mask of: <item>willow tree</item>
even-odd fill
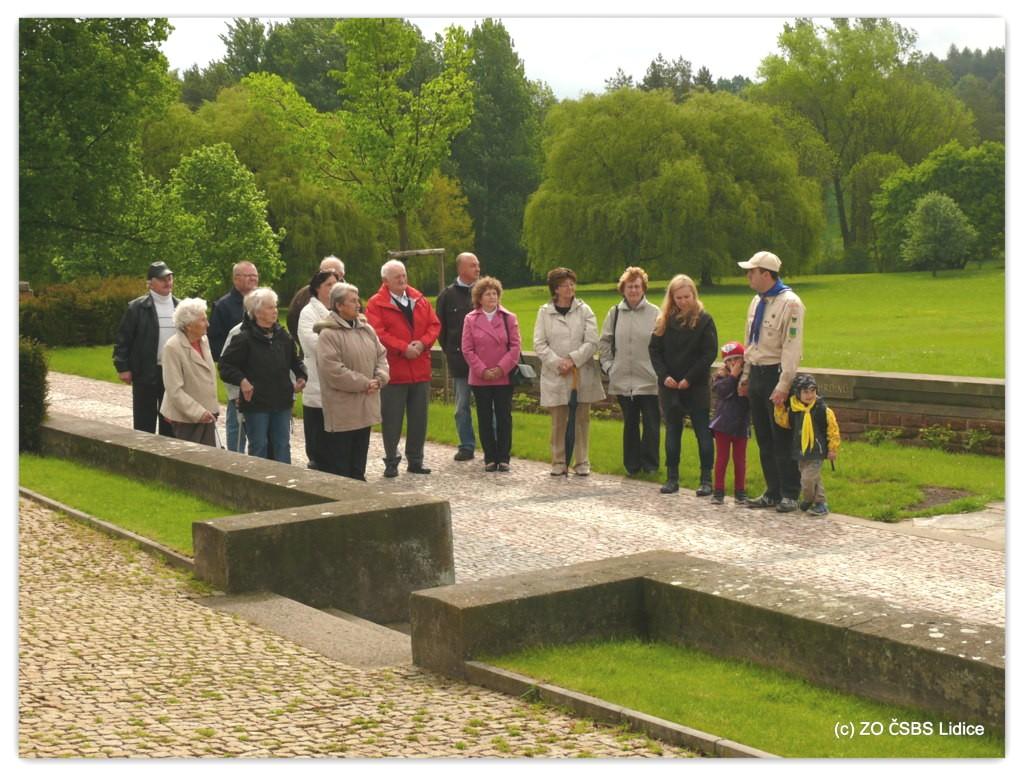
[[[786,128],[772,108],[748,103],[726,93],[698,94],[681,105],[674,103],[669,93],[621,89],[599,96],[588,95],[579,101],[565,101],[552,109],[545,124],[543,181],[526,208],[524,231],[531,264],[538,274],[554,264],[569,264],[588,279],[611,278],[629,264],[640,264],[656,274],[687,272],[709,285],[716,276],[735,272],[734,261],[766,247],[784,256],[788,267],[798,267],[814,257],[823,221],[819,188],[815,180],[802,174]]]

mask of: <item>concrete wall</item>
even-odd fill
[[[448,502],[413,494],[392,495],[368,484],[328,474],[75,417],[51,414],[41,430],[44,454],[72,459],[111,471],[172,486],[239,509],[241,514],[192,524],[196,576],[229,593],[266,589],[318,608],[334,607],[382,623],[408,620],[408,597],[411,591],[455,582],[450,511]]]
[[[954,719],[1003,730],[1005,706],[1004,632],[989,625],[968,624],[936,612],[903,610],[890,614],[883,603],[864,597],[835,597],[738,568],[671,551],[646,553],[417,592],[411,598],[413,662],[450,676],[465,677],[464,661],[527,647],[636,636],[694,647],[716,655],[778,668],[826,686],[873,699],[919,708]]]
[[[986,429],[993,437],[980,449],[986,453],[1002,455],[1005,450],[1005,380],[950,376],[846,370],[806,367],[801,370],[815,376],[822,393],[836,411],[843,438],[857,440],[866,430],[884,428],[899,429],[901,442],[917,441],[921,428],[947,425],[961,436],[975,429]],[[436,347],[432,353],[435,386],[443,385],[443,354]],[[619,407],[613,398],[596,405],[619,419]],[[539,361],[533,352],[527,352],[525,359],[540,370]],[[537,386],[518,390],[534,394],[538,392]]]

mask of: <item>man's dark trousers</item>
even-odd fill
[[[133,429],[154,433],[158,431],[160,435],[175,437],[171,425],[158,413],[164,394],[164,388],[162,376],[158,376],[156,383],[142,383],[133,381],[132,386],[133,412]]]
[[[769,397],[776,387],[781,371],[781,364],[761,366],[752,365],[750,369],[748,396],[750,406],[751,420],[758,446],[761,466],[766,485],[765,494],[776,501],[782,498],[798,499],[800,492],[800,477],[798,465],[792,454],[792,431],[776,424],[774,418],[774,405]]]

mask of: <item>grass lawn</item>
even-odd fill
[[[1006,748],[1002,738],[990,735],[956,736],[939,734],[939,719],[928,713],[871,701],[821,688],[784,672],[737,661],[721,659],[693,649],[635,640],[533,649],[484,661],[574,690],[776,754],[791,757],[885,757],[890,758],[1003,757]],[[879,736],[836,737],[836,723],[879,722],[886,732]],[[887,733],[891,722],[932,722],[932,735],[900,736]]]
[[[1005,374],[1005,275],[1003,269],[985,268],[939,274],[935,279],[927,272],[878,274],[783,276],[783,280],[800,295],[807,309],[803,364],[809,367],[1004,378]],[[713,287],[701,290],[701,299],[716,322],[720,342],[743,339],[746,311],[753,293],[737,268],[736,277],[727,278]],[[550,299],[546,285],[506,290],[501,302],[519,316],[525,349],[532,350],[533,329],[538,308]],[[610,307],[620,300],[614,282],[577,286],[577,295],[593,308],[600,327]],[[647,297],[656,305],[661,305],[667,280],[652,281]]]
[[[232,515],[238,512],[233,508],[217,505],[178,489],[119,475],[64,459],[37,456],[23,453],[19,457],[19,484],[72,507],[146,537],[187,555],[193,554],[191,522]]]

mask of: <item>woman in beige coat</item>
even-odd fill
[[[387,352],[374,330],[360,313],[360,302],[358,288],[340,281],[330,291],[330,317],[315,324],[313,329],[319,336],[316,353],[324,421],[324,452],[326,461],[321,463],[325,471],[364,481],[371,426],[381,421],[380,390],[389,380]]]
[[[596,318],[591,308],[575,296],[576,275],[572,270],[559,267],[549,272],[547,281],[553,300],[540,308],[536,321],[533,341],[534,349],[542,364],[540,380],[540,405],[550,409],[552,420],[551,444],[552,458],[551,476],[567,475],[571,454],[575,454],[574,473],[579,476],[590,475],[589,448],[589,405],[605,397],[598,366],[595,360],[599,339]],[[570,429],[569,420],[574,414],[574,424]]]
[[[160,410],[161,415],[169,421],[177,438],[212,446],[216,445],[215,424],[219,409],[216,387],[216,373],[206,333],[209,325],[206,313],[206,302],[197,298],[188,298],[181,301],[174,311],[173,320],[177,332],[169,338],[162,353],[162,369],[165,391]]]

